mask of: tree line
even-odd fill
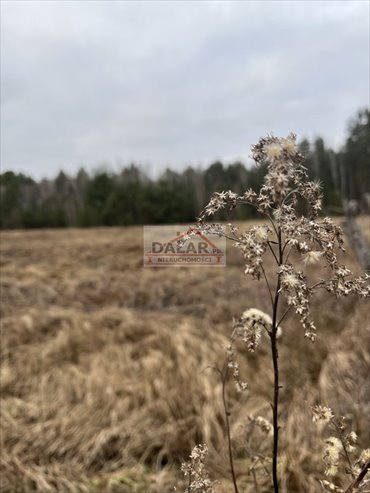
[[[74,227],[181,223],[192,222],[214,191],[231,190],[240,194],[248,188],[259,189],[265,172],[261,167],[247,167],[239,162],[228,164],[217,161],[204,170],[189,167],[180,173],[167,169],[157,180],[151,180],[137,165],[131,165],[117,173],[102,170],[89,175],[82,167],[73,178],[61,171],[54,180],[43,180],[38,182],[27,176],[9,171],[0,174],[0,225],[2,229],[25,228]],[[370,193],[370,114],[368,109],[361,109],[350,122],[346,141],[338,153],[326,146],[324,139],[319,137],[312,142],[305,139],[298,144],[306,159],[306,163],[311,177],[320,180],[324,189],[324,206],[326,214],[341,213],[345,202],[356,201],[360,209],[368,212]],[[245,219],[253,217],[254,212],[246,208],[233,212],[235,219]],[[223,220],[222,214],[216,219]]]

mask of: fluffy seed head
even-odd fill
[[[330,465],[325,471],[325,475],[328,476],[334,476],[336,475],[338,471],[338,467],[335,465]]]
[[[304,254],[303,259],[305,265],[313,265],[320,261],[323,252],[311,250],[313,251],[308,251],[308,252]]]
[[[357,434],[353,431],[351,431],[347,436],[346,438],[350,445],[352,445],[356,443],[358,438]]]
[[[327,491],[331,493],[343,493],[343,489],[339,487],[332,483],[325,480],[321,480],[319,481],[322,487]]]
[[[325,457],[329,464],[332,465],[336,465],[339,459],[339,455],[342,448],[342,446],[341,442],[338,438],[334,437],[329,437],[326,441]]]
[[[264,147],[264,150],[268,158],[273,159],[279,158],[281,154],[282,150],[282,148],[280,144],[276,143],[272,143],[267,145]]]
[[[290,273],[287,273],[282,276],[281,281],[282,286],[287,288],[288,289],[293,289],[297,288],[300,284],[299,280],[295,275]]]
[[[264,433],[268,435],[271,435],[273,431],[273,427],[271,423],[267,420],[264,418],[260,416],[258,416],[253,420],[256,426]]]
[[[255,228],[254,232],[255,238],[258,243],[264,243],[268,238],[268,232],[267,228],[262,226],[259,226]]]
[[[370,458],[370,448],[368,449],[363,450],[359,458],[360,462],[366,463]]]
[[[329,423],[330,421],[334,416],[334,415],[330,407],[327,406],[317,405],[312,408],[313,416],[312,418],[314,422],[325,424]]]
[[[246,323],[251,324],[257,323],[263,326],[264,327],[268,328],[272,325],[272,320],[270,316],[262,311],[258,309],[254,308],[250,308],[250,309],[245,310],[242,315],[242,319],[246,321]]]
[[[255,308],[252,308],[244,311],[240,319],[234,321],[233,339],[239,338],[246,343],[249,351],[254,352],[261,340],[261,334],[264,329],[268,331],[271,329],[272,321],[271,317],[267,314]]]
[[[282,144],[282,148],[286,151],[288,155],[294,155],[297,151],[297,146],[295,140],[291,138],[287,138],[285,139],[281,139]]]

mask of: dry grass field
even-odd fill
[[[182,491],[180,465],[195,444],[206,442],[210,450],[209,467],[212,476],[219,479],[218,492],[231,492],[226,456],[220,382],[208,366],[221,365],[233,316],[238,317],[246,308],[255,307],[268,311],[269,301],[263,284],[244,277],[240,253],[229,245],[226,268],[142,268],[142,228],[85,229],[2,232],[1,246],[1,312],[2,326],[1,349],[1,493],[170,493],[175,485]],[[317,493],[324,466],[322,460],[323,440],[317,427],[312,422],[309,405],[318,402],[330,405],[337,412],[348,416],[364,448],[369,442],[369,320],[366,302],[353,298],[336,299],[323,294],[315,298],[314,312],[320,336],[314,345],[304,339],[303,331],[293,315],[284,321],[280,355],[283,388],[281,393],[283,422],[280,466],[284,492]],[[242,377],[249,383],[249,393],[240,398],[230,384],[232,433],[235,449],[237,477],[243,493],[255,491],[248,470],[252,458],[246,453],[250,440],[245,431],[249,416],[261,415],[270,418],[272,371],[266,340],[256,355],[239,350]],[[251,446],[254,452],[268,453],[271,444],[256,433]],[[350,250],[345,261],[358,274],[359,266]],[[364,228],[369,228],[368,220],[362,219]]]

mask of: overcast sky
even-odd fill
[[[334,1],[241,1],[237,2],[165,1],[15,1],[1,0],[1,160],[2,170],[10,169],[23,172],[37,178],[54,176],[60,168],[73,173],[83,164],[89,171],[107,162],[113,170],[132,161],[143,164],[155,174],[169,166],[178,170],[189,164],[208,164],[216,159],[248,158],[250,144],[269,131],[282,136],[293,129],[300,137],[322,135],[332,147],[343,142],[348,119],[361,107],[369,105],[369,4],[368,0]]]

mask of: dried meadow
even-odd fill
[[[236,249],[229,248],[227,268],[223,269],[142,269],[141,228],[102,228],[89,230],[56,230],[2,233],[1,254],[1,324],[1,493],[56,493],[168,493],[183,482],[179,464],[186,460],[195,445],[206,442],[209,450],[207,466],[211,479],[218,478],[215,488],[219,493],[232,491],[227,455],[221,385],[215,373],[206,368],[222,362],[232,326],[232,318],[241,316],[247,305],[267,311],[270,303],[262,283],[247,280],[243,272],[243,260]],[[280,397],[284,421],[280,450],[281,492],[316,492],[324,465],[322,459],[325,433],[316,426],[307,403],[330,403],[336,413],[348,415],[361,447],[365,448],[369,442],[367,419],[369,396],[368,313],[364,302],[353,295],[338,301],[327,293],[321,293],[312,303],[312,314],[320,330],[314,347],[305,340],[294,319],[285,319],[280,352],[280,373],[284,385]],[[231,432],[237,479],[242,492],[255,491],[250,469],[254,453],[269,454],[270,447],[264,431],[252,423],[259,416],[270,419],[271,388],[273,377],[268,339],[263,338],[256,356],[241,344],[235,348],[243,377],[249,384],[249,395],[242,395],[230,387],[229,399],[232,409]],[[359,274],[360,270],[350,250],[345,260],[349,268]],[[269,276],[275,266],[270,258],[264,265]],[[256,440],[249,440],[252,426],[259,450],[255,451]],[[239,224],[240,228],[249,229],[256,223]],[[313,272],[320,276],[320,266],[312,265]],[[362,226],[365,230],[369,225],[364,217]]]

